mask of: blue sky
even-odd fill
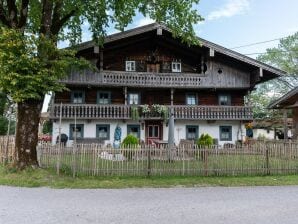
[[[231,48],[248,44],[275,39],[288,36],[298,31],[298,0],[201,0],[197,7],[200,13],[206,20],[195,27],[197,35],[205,39],[228,48]],[[265,52],[266,48],[274,47],[278,45],[278,40],[264,44],[256,45],[249,47],[234,49],[237,51],[244,54],[257,53]],[[144,18],[142,15],[137,15],[127,29],[145,25],[154,22],[148,18]],[[85,26],[83,36],[83,41],[91,40],[91,34]],[[111,33],[118,32],[111,28],[108,32]],[[255,54],[250,57],[257,57]]]

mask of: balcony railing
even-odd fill
[[[50,117],[53,119],[58,119],[60,116],[64,119],[129,119],[133,119],[132,108],[130,105],[109,105],[87,104],[63,104],[62,106],[59,104],[54,104],[51,108]],[[205,120],[252,120],[252,108],[245,106],[194,106],[180,105],[172,106],[175,119]],[[162,113],[150,112],[143,113],[141,107],[138,108],[139,119],[162,119]],[[167,111],[171,111],[171,106],[166,106]]]
[[[203,85],[206,86],[210,86],[205,76],[199,74],[189,73],[161,73],[139,72],[110,71],[95,72],[91,71],[86,71],[79,73],[74,71],[65,78],[60,81],[63,83],[69,84],[90,85],[113,86],[149,87],[168,87],[185,88],[198,87]]]

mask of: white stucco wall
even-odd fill
[[[180,140],[186,138],[186,125],[197,125],[199,128],[199,136],[204,133],[204,134],[208,134],[212,137],[218,139],[218,142],[221,146],[225,143],[235,143],[236,140],[243,140],[245,133],[245,129],[244,125],[240,125],[240,121],[216,121],[213,123],[209,123],[206,121],[184,121],[180,120],[175,122],[175,132],[174,130],[175,138],[175,143],[179,144]],[[76,124],[84,124],[84,138],[96,138],[96,124],[110,124],[110,140],[105,141],[106,144],[112,144],[114,137],[114,132],[117,124],[121,127],[122,131],[121,140],[125,138],[127,134],[127,125],[134,124],[140,124],[140,138],[145,141],[145,127],[143,131],[140,123],[133,121],[128,121],[124,122],[119,120],[93,121],[82,120],[78,120]],[[220,141],[219,134],[219,126],[232,126],[232,141]],[[69,130],[70,124],[74,124],[74,121],[63,121],[61,125],[61,133],[65,133],[69,137]],[[55,144],[56,139],[59,133],[59,123],[54,121],[53,126],[53,144]],[[163,140],[168,140],[168,128],[165,122],[163,122]],[[68,140],[68,145],[72,144],[72,140]]]

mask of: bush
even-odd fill
[[[123,155],[129,160],[131,160],[133,156],[134,152],[133,154],[133,150],[139,143],[139,139],[133,135],[129,134],[131,135],[127,135],[125,139],[123,140],[122,145],[123,148],[125,148],[127,149],[123,151]]]
[[[134,146],[138,145],[139,141],[139,139],[133,135],[129,134],[129,136],[128,134],[124,140],[123,139],[122,146],[127,147]]]
[[[199,146],[210,146],[214,144],[214,141],[212,137],[208,134],[202,134],[199,139],[196,140],[196,144]]]

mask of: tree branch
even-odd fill
[[[6,14],[3,7],[3,2],[4,1],[0,0],[0,22],[3,22],[1,23],[8,27],[10,27],[10,24],[6,16]]]
[[[78,9],[74,9],[72,10],[63,17],[60,19],[54,20],[55,22],[52,27],[51,30],[51,31],[53,35],[58,35],[59,32],[65,23],[73,16],[74,16],[77,10]]]
[[[17,14],[18,14],[16,5],[15,0],[7,0],[8,11],[8,15],[11,27],[14,28],[16,28],[17,24]]]
[[[40,33],[46,35],[46,36],[50,36],[51,35],[50,31],[52,24],[52,19],[53,5],[53,1],[49,0],[42,0],[42,16],[41,20]]]
[[[27,21],[28,11],[29,0],[22,0],[20,12],[20,18],[18,24],[18,28],[22,29],[23,31],[25,27]]]

